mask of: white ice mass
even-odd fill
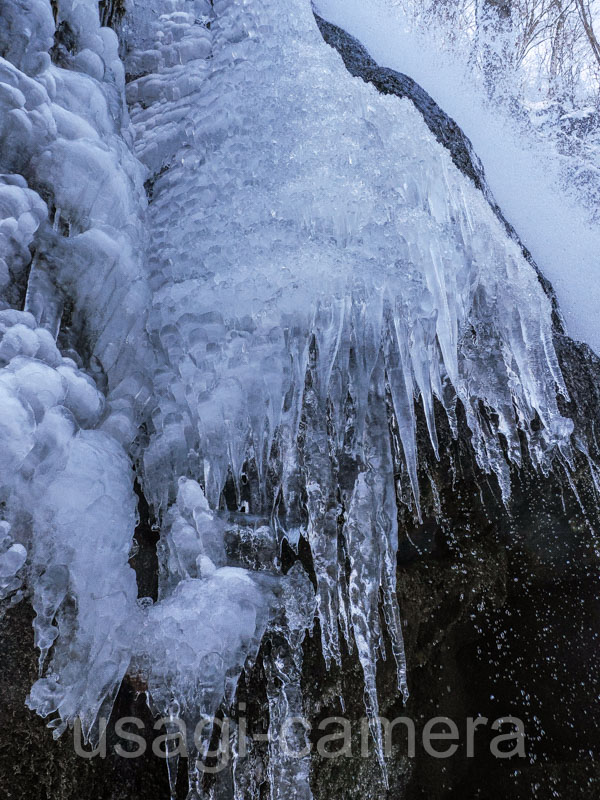
[[[551,305],[534,272],[478,190],[456,168],[409,101],[384,96],[346,72],[339,56],[322,41],[308,0],[136,0],[127,4],[121,62],[115,31],[100,25],[95,0],[61,0],[55,21],[49,0],[6,0],[0,13],[0,285],[4,309],[0,313],[0,455],[3,522],[0,539],[0,593],[16,592],[24,579],[32,594],[41,672],[28,701],[60,733],[78,717],[91,737],[99,711],[109,709],[127,669],[143,674],[153,709],[167,715],[174,705],[191,717],[214,714],[224,697],[232,697],[246,658],[255,654],[267,625],[278,627],[289,641],[287,674],[299,681],[298,655],[305,631],[313,625],[313,606],[290,609],[309,582],[300,566],[283,576],[276,555],[284,538],[295,547],[302,536],[310,544],[316,580],[315,601],[325,662],[340,661],[340,636],[357,649],[364,675],[366,708],[374,720],[378,712],[375,672],[386,626],[397,662],[399,691],[407,694],[407,678],[396,593],[397,497],[419,510],[415,401],[423,404],[432,448],[438,451],[434,406],[438,401],[455,430],[458,403],[464,409],[479,467],[497,477],[504,499],[510,495],[509,461],[520,464],[522,435],[535,466],[547,472],[556,458],[569,464],[571,423],[558,412],[557,395],[567,396],[552,342]],[[133,465],[161,529],[159,599],[138,601],[135,575],[128,562],[136,521]],[[259,569],[227,563],[225,531],[269,540],[275,557]],[[272,682],[271,714],[300,701],[298,685]],[[292,768],[273,751],[273,797],[284,797]],[[55,342],[67,310],[79,351],[60,352]],[[225,511],[221,493],[229,480],[247,528]],[[403,475],[394,475],[390,413],[403,451]],[[338,552],[338,532],[343,536],[349,578]],[[64,36],[49,57],[56,25]]]

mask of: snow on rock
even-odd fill
[[[596,320],[596,310],[600,302],[600,231],[597,214],[599,177],[597,148],[583,156],[580,150],[565,158],[555,136],[547,138],[529,122],[525,126],[519,116],[509,112],[513,105],[510,92],[503,100],[504,105],[489,101],[487,90],[473,68],[472,49],[457,46],[446,29],[430,24],[420,30],[411,19],[411,11],[420,5],[391,0],[316,0],[315,7],[320,15],[357,38],[381,67],[388,67],[408,75],[427,91],[469,138],[484,166],[488,184],[505,217],[513,226],[556,292],[569,336],[585,342],[600,354],[600,333]],[[586,172],[592,184],[586,190]]]

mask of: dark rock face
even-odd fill
[[[317,729],[328,717],[343,716],[352,724],[352,755],[328,759],[313,748],[311,785],[315,800],[357,800],[471,798],[594,798],[600,796],[600,748],[596,737],[600,672],[597,633],[600,626],[599,563],[594,528],[598,523],[598,499],[585,451],[598,460],[595,432],[600,422],[600,360],[586,347],[564,337],[557,317],[555,343],[571,399],[561,410],[575,421],[575,441],[579,443],[572,476],[559,465],[548,477],[536,473],[524,452],[524,468],[513,473],[513,493],[509,509],[503,506],[495,481],[477,469],[465,421],[459,417],[459,439],[453,440],[444,413],[438,408],[437,420],[442,456],[438,463],[431,450],[423,414],[419,415],[420,480],[424,520],[418,524],[409,508],[399,503],[400,537],[398,584],[408,662],[410,697],[405,707],[398,694],[392,653],[379,664],[378,677],[381,713],[385,718],[409,717],[416,727],[415,755],[410,757],[403,724],[393,731],[387,790],[374,755],[360,756],[360,723],[364,715],[362,673],[355,653],[345,652],[342,667],[325,670],[318,628],[304,642],[303,687],[313,746],[322,733],[336,733],[336,726]],[[143,688],[130,679],[121,688],[108,729],[106,758],[85,759],[75,753],[72,732],[55,742],[44,722],[25,708],[25,697],[37,674],[30,611],[26,602],[8,610],[0,620],[1,683],[0,795],[20,800],[166,800],[168,789],[165,763],[148,750],[143,757],[129,760],[115,755],[114,720],[126,715],[141,718],[150,744],[153,721],[145,706]],[[349,70],[385,92],[412,99],[436,137],[450,150],[454,161],[492,201],[481,166],[467,138],[422,89],[405,76],[377,66],[357,41],[319,19],[324,38],[340,51]],[[255,665],[242,677],[237,700],[246,702],[249,728],[266,730],[268,714],[262,658],[275,643],[267,636]],[[449,758],[435,758],[424,750],[421,737],[426,722],[434,717],[449,717],[459,728],[458,750]],[[490,750],[494,720],[511,716],[523,720],[526,757],[498,758]],[[155,534],[143,513],[135,562],[141,596],[156,594]],[[251,751],[253,786],[247,800],[269,797],[266,744],[259,744]],[[232,798],[226,774],[205,782],[215,800]],[[468,754],[467,718],[487,717],[473,735],[473,757]],[[299,555],[309,572],[312,564],[306,548]],[[443,753],[452,742],[439,740],[433,747]],[[179,780],[182,799],[186,796],[185,780]]]

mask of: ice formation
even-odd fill
[[[267,690],[272,723],[301,708],[301,642],[317,611],[325,663],[341,660],[340,636],[357,652],[365,679],[365,701],[383,767],[375,667],[387,632],[398,668],[398,690],[407,695],[407,677],[396,592],[397,504],[399,495],[420,514],[415,401],[423,407],[434,453],[438,447],[433,403],[440,403],[455,431],[457,403],[463,406],[480,468],[496,475],[505,499],[510,493],[509,462],[520,464],[522,436],[535,466],[548,471],[556,457],[569,461],[571,422],[558,413],[557,394],[567,395],[552,344],[551,306],[535,274],[475,186],[459,173],[409,101],[385,97],[347,74],[339,57],[321,40],[308,0],[213,0],[135,0],[122,24],[128,86],[114,31],[101,26],[94,0],[61,1],[54,21],[49,0],[12,1],[2,5],[0,147],[0,283],[6,309],[0,313],[2,491],[7,510],[0,543],[0,592],[15,591],[26,572],[33,596],[41,671],[28,702],[61,732],[78,717],[91,737],[99,711],[108,709],[128,668],[144,677],[153,709],[166,716],[210,717],[234,692],[246,659],[255,655],[266,629],[274,641]],[[159,599],[138,601],[135,577],[128,561],[136,520],[132,462],[161,529]],[[271,742],[271,797],[309,796],[307,760],[289,762]],[[311,545],[316,596],[299,564],[283,577],[277,554],[284,538],[296,547],[301,536]],[[249,542],[253,558],[234,561],[226,541]],[[403,451],[402,475],[395,475],[390,417]],[[191,794],[200,791],[197,771],[191,762]],[[244,782],[243,763],[233,771]]]
[[[596,353],[600,353],[600,330],[595,322],[600,296],[599,268],[600,232],[596,215],[598,206],[581,187],[582,157],[577,147],[575,157],[569,157],[545,136],[537,112],[524,126],[522,115],[514,113],[515,87],[503,83],[507,94],[490,102],[487,85],[474,63],[473,47],[459,45],[448,27],[439,26],[431,16],[422,18],[425,7],[434,9],[444,17],[442,2],[425,3],[395,0],[316,0],[314,4],[320,15],[358,39],[379,65],[407,74],[427,92],[461,128],[485,166],[487,181],[506,218],[518,228],[519,235],[555,290],[570,336],[591,346]],[[597,187],[598,177],[597,156],[593,152],[585,158]],[[507,7],[504,3],[492,4],[498,8]],[[544,104],[533,103],[539,112]],[[460,30],[459,37],[471,34]]]

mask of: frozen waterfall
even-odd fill
[[[572,422],[559,413],[557,397],[567,395],[552,342],[552,307],[535,273],[475,185],[459,172],[410,101],[387,97],[347,73],[339,55],[323,42],[308,0],[134,0],[121,23],[121,49],[114,31],[101,25],[95,0],[59,0],[54,20],[50,0],[7,1],[0,11],[8,39],[0,41],[0,291],[1,486],[0,592],[20,598],[24,581],[32,592],[41,673],[27,701],[61,733],[78,718],[93,739],[96,718],[109,709],[128,669],[145,683],[153,712],[192,719],[213,717],[223,701],[232,702],[245,661],[255,657],[265,632],[279,638],[267,676],[271,720],[302,709],[299,679],[303,638],[317,617],[325,663],[341,662],[341,639],[358,654],[364,677],[364,700],[383,771],[375,668],[388,640],[397,663],[397,691],[407,697],[407,674],[396,590],[399,501],[421,514],[415,406],[424,410],[432,451],[437,453],[436,406],[455,432],[459,408],[466,417],[478,466],[497,479],[504,500],[510,497],[510,465],[520,465],[524,445],[539,471],[570,463]],[[129,558],[136,521],[133,465],[160,530],[158,600],[139,598]],[[288,798],[300,772],[309,798],[307,759],[288,763],[273,743],[270,768],[272,798]],[[279,555],[284,539],[296,550],[302,537],[310,546],[312,585],[299,562],[284,576]],[[233,560],[224,543],[246,537],[265,558]],[[190,758],[190,797],[201,791],[198,773]]]

